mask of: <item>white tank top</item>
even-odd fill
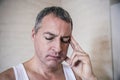
[[[16,66],[13,66],[13,68],[16,80],[29,80],[29,79],[26,72],[24,67],[23,64],[20,64]],[[63,68],[66,80],[76,80],[75,76],[71,68],[68,66],[64,64],[63,63]]]

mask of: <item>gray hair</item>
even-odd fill
[[[71,30],[73,28],[73,24],[72,19],[68,12],[62,8],[61,7],[51,6],[53,7],[48,7],[44,8],[41,12],[39,12],[36,18],[35,27],[34,26],[35,33],[37,33],[39,28],[40,28],[40,24],[42,20],[46,15],[51,14],[52,14],[61,19],[65,21],[66,21],[66,22],[71,24]]]

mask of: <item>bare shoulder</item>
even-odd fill
[[[0,74],[0,80],[15,80],[15,78],[13,68],[11,68],[1,73]]]

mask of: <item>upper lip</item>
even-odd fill
[[[59,59],[62,58],[60,56],[52,55],[48,55],[48,56]]]

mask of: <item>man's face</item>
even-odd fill
[[[40,62],[40,63],[44,64],[48,66],[54,67],[61,63],[66,57],[69,44],[71,36],[71,34],[72,32],[70,23],[67,23],[59,18],[58,18],[55,16],[51,14],[50,14],[46,16],[42,19],[42,21],[40,25],[41,26],[37,33],[35,34],[33,29],[33,36],[35,51],[36,52],[35,56],[37,56],[37,57]]]

